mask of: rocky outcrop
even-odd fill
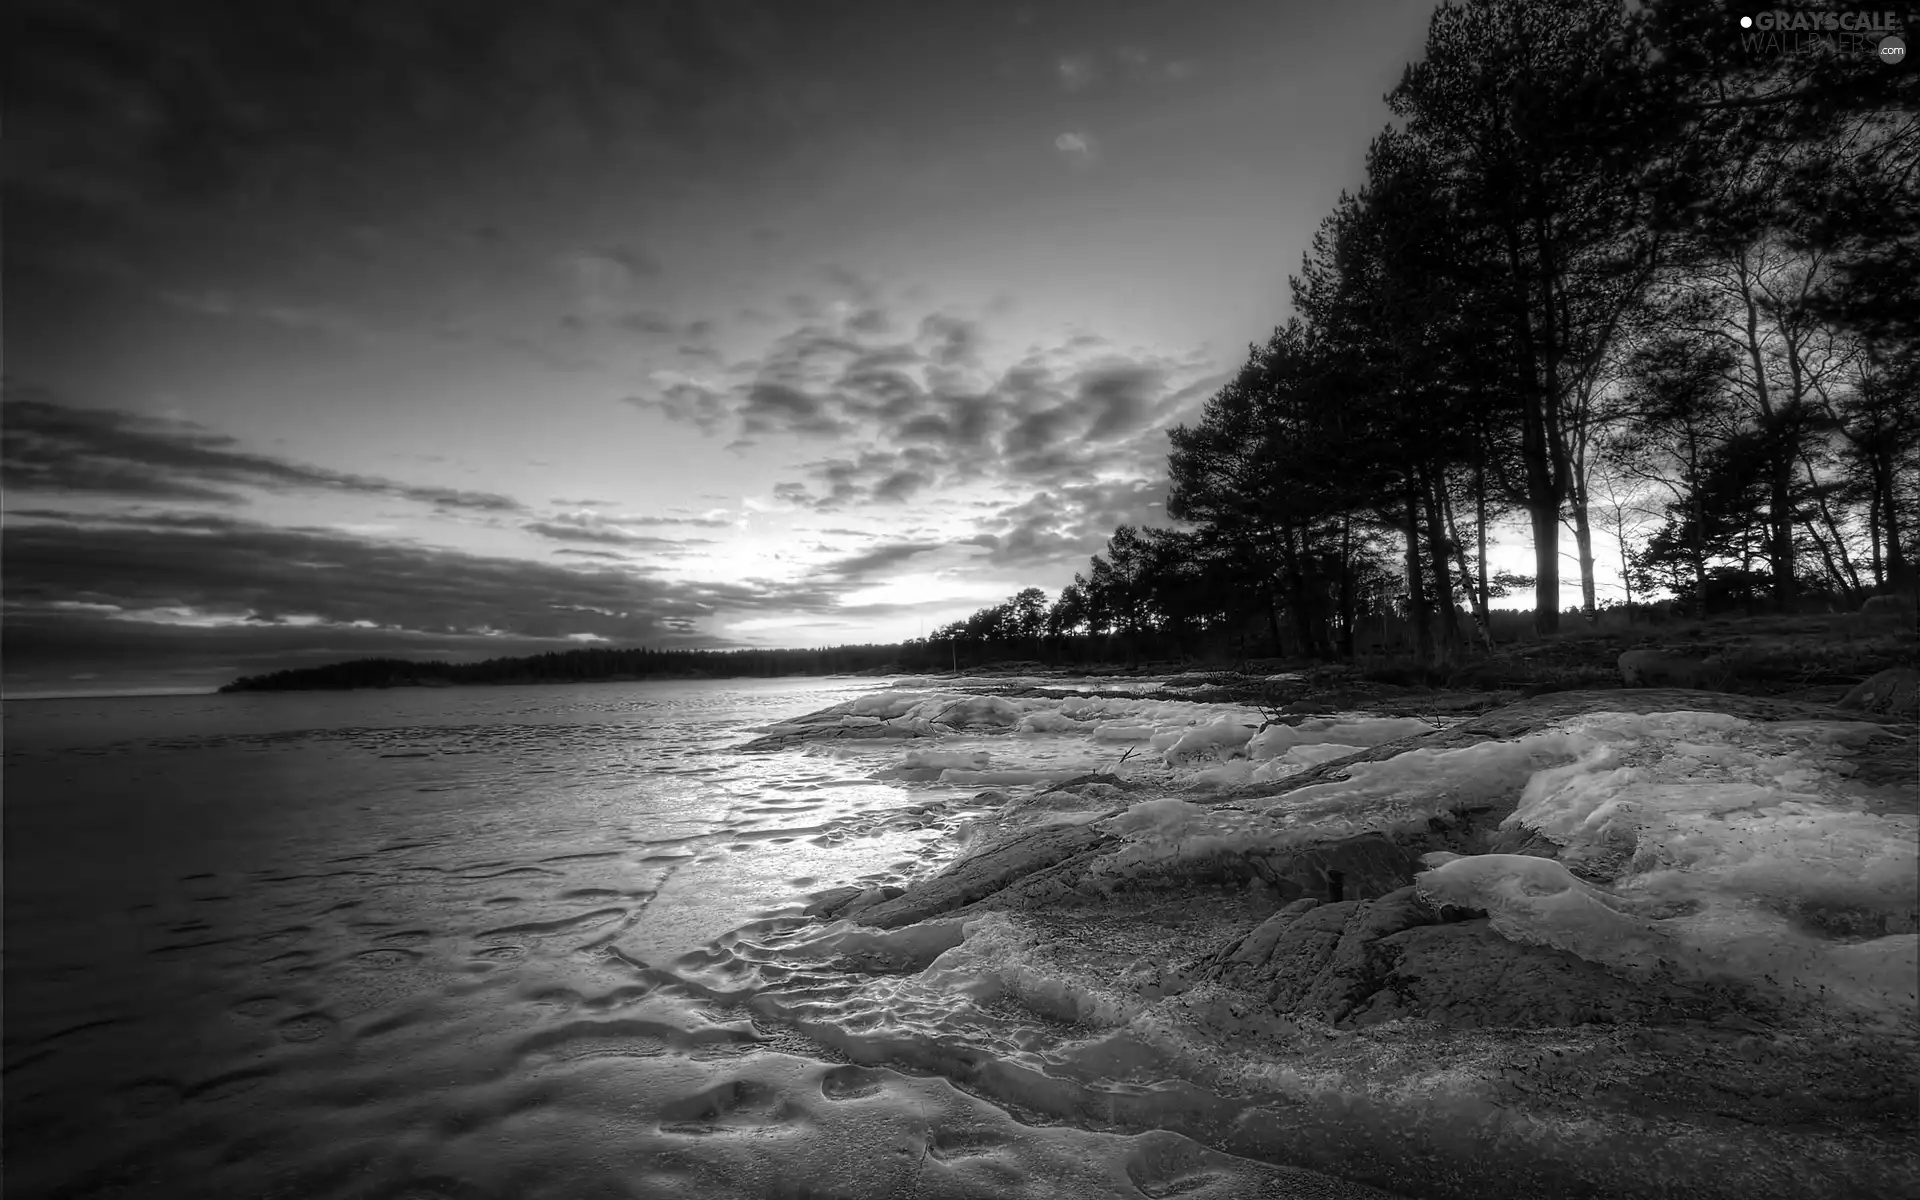
[[[1909,667],[1895,667],[1878,672],[1849,691],[1837,704],[1842,709],[1911,719],[1920,716],[1920,673]]]
[[[1906,596],[1896,594],[1872,595],[1862,603],[1859,611],[1865,615],[1912,621],[1915,617],[1915,606],[1913,600]]]
[[[1384,896],[1408,885],[1422,868],[1418,858],[1423,847],[1413,848],[1382,833],[1373,832],[1269,854],[1249,856],[1249,865],[1258,877],[1275,889],[1281,899],[1290,902],[1303,897],[1327,901],[1362,900]]]
[[[1709,687],[1722,674],[1717,663],[1676,655],[1653,649],[1637,649],[1624,652],[1618,657],[1617,663],[1624,687],[1670,686],[1693,689]]]
[[[1425,1018],[1451,1028],[1525,1028],[1701,1018],[1727,1009],[1727,997],[1674,979],[1632,980],[1559,949],[1511,942],[1492,930],[1482,914],[1437,912],[1407,886],[1375,900],[1320,904],[1302,900],[1276,914],[1201,968],[1202,977],[1261,995],[1274,1016],[1309,1017],[1340,1027],[1364,1026],[1402,1018]]]
[[[969,905],[1000,892],[1018,882],[1031,886],[1036,877],[1069,862],[1082,861],[1108,848],[1116,838],[1088,824],[1044,826],[1013,837],[966,858],[940,874],[907,890],[906,894],[866,907],[860,914],[861,923],[881,928],[895,928],[935,917]]]

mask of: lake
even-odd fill
[[[1023,1109],[972,1083],[983,1067],[1085,1089],[1152,1087],[1150,1064],[1116,1082],[1071,1054],[1086,1032],[1060,1014],[981,1000],[956,968],[925,970],[962,939],[955,928],[872,936],[802,915],[827,888],[901,886],[946,864],[1012,788],[1111,764],[1119,748],[1082,735],[942,739],[940,756],[913,761],[898,743],[839,743],[744,755],[734,748],[782,720],[883,689],[876,679],[802,679],[19,701],[6,703],[6,1136],[8,1189],[16,1196],[500,1197],[1363,1196],[1379,1192],[1233,1157],[1138,1122]],[[1238,710],[1191,704],[1175,725]],[[1141,736],[1172,719],[1143,705]]]

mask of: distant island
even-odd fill
[[[847,673],[878,670],[918,670],[921,666],[901,664],[902,645],[854,645],[824,649],[662,650],[646,648],[591,648],[530,656],[496,658],[474,663],[368,658],[242,677],[218,689],[221,693],[273,691],[591,682],[626,682]]]

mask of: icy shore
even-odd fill
[[[1827,707],[1692,691],[1637,690],[1557,693],[1460,719],[1328,713],[1273,724],[1238,706],[1118,695],[1016,696],[894,689],[769,727],[746,748],[871,759],[875,778],[1002,789],[946,870],[887,893],[848,887],[819,894],[808,925],[773,938],[768,954],[839,964],[857,980],[761,989],[752,1006],[858,1062],[930,1069],[1017,1109],[1085,1124],[1174,1129],[1218,1150],[1325,1171],[1414,1196],[1896,1196],[1920,1189],[1915,917],[1920,818],[1911,727],[1859,721]]]

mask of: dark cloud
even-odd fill
[[[1088,556],[1100,551],[1118,524],[1150,521],[1163,516],[1167,485],[1163,474],[1150,477],[1109,481],[1070,482],[1032,493],[1026,500],[1002,507],[989,521],[995,530],[967,539],[967,543],[987,548],[986,564],[1023,569],[1051,566],[1083,566]]]
[[[738,411],[742,433],[750,435],[777,431],[829,436],[835,436],[851,432],[853,426],[828,414],[828,403],[820,397],[780,383],[760,382],[748,387],[744,403]]]
[[[1036,349],[993,377],[983,369],[981,331],[973,321],[939,312],[922,319],[911,343],[874,342],[812,322],[776,340],[762,355],[735,368],[735,382],[698,384],[683,380],[627,401],[714,434],[732,431],[735,447],[781,436],[868,444],[871,448],[807,465],[812,484],[790,480],[775,493],[789,502],[826,510],[872,500],[897,502],[944,484],[981,480],[1044,484],[1128,471],[1165,459],[1164,429],[1215,390],[1220,377],[1197,378],[1204,360],[1121,356],[1092,336],[1078,333],[1061,346]]]
[[[655,551],[676,551],[691,545],[712,544],[711,539],[677,539],[631,533],[614,528],[577,527],[551,522],[530,522],[521,527],[527,531],[553,540],[585,542],[624,546],[636,549]]]
[[[910,499],[914,494],[929,487],[933,481],[929,475],[915,470],[903,469],[892,473],[872,488],[873,501],[885,503],[902,503]]]
[[[776,498],[820,511],[830,511],[864,503],[900,503],[933,484],[939,476],[939,455],[923,447],[911,447],[898,451],[885,451],[869,447],[861,449],[853,458],[830,458],[806,464],[801,468],[808,478],[825,488],[825,494],[816,494],[803,483],[788,481],[777,484],[774,491]]]
[[[617,517],[606,517],[594,512],[580,512],[523,523],[521,529],[552,540],[624,546],[637,549],[671,552],[690,546],[713,544],[712,540],[698,538],[682,539],[635,533],[623,526],[647,523],[654,524],[679,523],[660,518],[628,521]]]
[[[424,653],[445,639],[546,641],[590,634],[618,642],[709,644],[717,639],[695,632],[700,621],[725,613],[831,614],[848,581],[683,583],[651,578],[629,570],[576,568],[352,536],[329,530],[275,527],[217,515],[163,514],[44,523],[10,520],[0,538],[9,607],[4,633],[8,669],[101,660],[124,675],[141,665],[113,655],[147,653],[159,646],[244,647],[249,655],[325,647],[333,658],[373,643]],[[322,626],[285,626],[290,619],[318,620]],[[235,632],[273,628],[271,638]]]
[[[919,332],[922,341],[931,343],[931,358],[942,366],[962,366],[976,364],[981,337],[977,323],[951,315],[935,313],[923,319]]]
[[[340,200],[394,184],[446,181],[533,149],[573,143],[603,154],[671,154],[683,168],[725,165],[720,154],[765,160],[798,141],[805,119],[788,104],[785,61],[806,28],[784,27],[777,9],[757,3],[720,0],[695,6],[561,1],[535,6],[431,0],[401,5],[321,6],[290,20],[278,6],[238,6],[218,0],[172,0],[164,4],[77,3],[72,0],[19,0],[10,14],[7,81],[9,200],[21,188],[39,220],[77,209],[138,220],[154,204],[211,209],[295,196]],[[598,251],[607,261],[639,273],[651,264],[631,246]]]
[[[629,332],[658,336],[672,336],[678,332],[678,328],[672,320],[658,313],[643,311],[634,311],[620,314],[613,319],[616,326]]]
[[[692,424],[704,434],[715,434],[729,419],[730,415],[725,398],[716,390],[688,381],[668,385],[652,396],[626,396],[622,401],[644,411],[656,411],[676,422]]]
[[[902,542],[881,545],[859,553],[822,564],[815,569],[825,574],[848,579],[869,576],[900,564],[916,556],[944,549],[943,544],[938,542]]]
[[[1094,419],[1084,435],[1091,439],[1105,441],[1134,434],[1151,418],[1154,402],[1163,389],[1165,372],[1156,368],[1128,364],[1095,371],[1082,378],[1078,398],[1081,404],[1094,412]]]
[[[54,402],[43,388],[16,388],[0,407],[5,425],[0,456],[7,490],[167,500],[241,501],[236,487],[278,491],[313,489],[402,498],[449,510],[512,512],[523,508],[517,500],[498,494],[404,484],[379,477],[335,471],[241,450],[236,440],[189,422],[167,420],[114,410],[72,407]]]

